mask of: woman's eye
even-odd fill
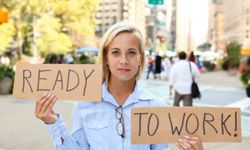
[[[120,54],[119,51],[112,51],[112,53],[111,54],[115,56],[118,56]]]
[[[137,54],[136,51],[130,51],[128,52],[129,56],[133,56]]]

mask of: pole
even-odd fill
[[[153,34],[153,41],[152,39],[153,43],[153,51],[156,51],[156,19],[157,21],[156,17],[157,13],[156,14],[157,9],[157,5],[154,5],[153,8],[153,31],[152,36]]]

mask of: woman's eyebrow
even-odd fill
[[[139,50],[136,48],[130,48],[127,50]]]
[[[113,47],[115,48],[111,48],[110,50],[121,50],[119,48]]]

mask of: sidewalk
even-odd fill
[[[235,75],[237,76],[228,75],[228,73],[224,71],[216,71],[214,72],[209,72],[201,73],[199,79],[197,80],[200,86],[205,85],[217,86],[219,87],[226,88],[234,90],[245,91],[245,89],[242,83],[241,83],[239,74]],[[204,143],[204,150],[233,150],[237,149],[242,150],[248,150],[250,146],[250,137],[242,137],[242,142],[238,143],[232,143],[228,142],[228,143],[223,142],[213,143]],[[157,80],[152,79],[152,75],[151,78],[148,82],[153,83],[157,83],[162,84],[162,82],[167,82],[167,79]],[[173,144],[171,144],[171,149],[173,150],[177,150],[177,147]],[[144,76],[142,78],[143,82],[147,82],[147,81]],[[249,103],[245,105],[248,105],[249,107],[250,100]]]
[[[49,136],[47,130],[42,122],[35,118],[34,113],[34,101],[28,101],[18,100],[14,98],[10,95],[4,96],[0,95],[0,116],[1,120],[0,129],[0,150],[52,150],[53,146]],[[217,86],[231,87],[239,89],[244,90],[243,86],[237,76],[228,76],[225,72],[219,72],[205,73],[201,74],[199,81],[200,84],[208,84],[212,85]],[[204,143],[204,150],[233,150],[237,149],[241,150],[245,150],[249,149],[250,145],[250,137],[242,137],[242,143]],[[73,104],[62,100],[62,102],[57,103],[56,108],[57,112],[61,113],[65,120],[68,128],[70,132],[71,113]],[[154,87],[159,86],[160,83],[165,82],[163,86],[167,86],[167,82],[164,80],[156,80],[151,79],[149,83],[148,83],[150,87]],[[171,144],[171,150],[177,150],[176,146],[173,144]],[[148,82],[146,81],[143,75],[142,80],[144,82]]]
[[[33,114],[34,101],[24,101],[18,100],[14,98],[10,95],[6,96],[0,96],[0,115],[2,123],[0,125],[1,130],[0,131],[1,140],[0,141],[0,150],[44,150],[44,149],[48,150],[52,150],[53,146],[44,124],[35,118]],[[233,150],[237,149],[242,150],[248,150],[250,146],[250,137],[242,137],[242,143],[204,143],[204,150]],[[64,118],[68,127],[70,127],[71,117],[71,111],[74,103],[61,102],[58,103],[56,108],[58,112],[60,112]],[[177,147],[173,144],[171,144],[171,150],[177,150]]]

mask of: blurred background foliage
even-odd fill
[[[37,55],[44,56],[52,52],[58,54],[65,54],[75,48],[78,48],[84,45],[88,39],[92,38],[94,34],[96,22],[95,17],[95,13],[98,9],[98,0],[10,0],[1,0],[0,9],[8,10],[9,14],[9,23],[0,24],[0,53],[3,53],[6,48],[10,47],[14,39],[17,44],[18,54],[20,60],[22,55],[23,54],[30,55],[34,55],[33,52],[34,47],[31,45],[36,45],[37,50]]]
[[[15,30],[14,25],[10,22],[8,23],[7,23],[0,25],[0,34],[1,32],[0,37],[0,56],[3,53],[10,44],[13,39],[14,33],[15,35]]]

